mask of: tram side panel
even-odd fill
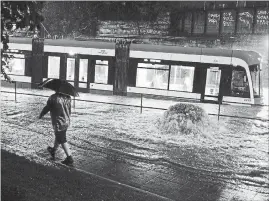
[[[223,67],[221,68],[222,74],[221,72],[220,88],[220,92],[221,92],[223,96],[231,96],[231,89],[232,73],[232,67],[230,66],[225,66],[227,67]]]
[[[127,74],[127,86],[131,87],[135,87],[136,86],[136,82],[137,70],[138,60],[133,58],[130,58],[129,64],[129,68]]]
[[[193,91],[195,93],[200,93],[201,95],[200,101],[202,102],[204,101],[205,87],[206,81],[207,69],[207,65],[203,64],[197,64],[195,68],[194,76]]]
[[[223,95],[224,101],[229,102],[252,103],[251,90],[253,90],[253,83],[247,68],[238,66],[224,66],[216,64],[211,64],[193,63],[195,68],[194,72],[193,87],[192,91],[186,93],[194,93],[201,94],[201,100],[204,100],[205,88],[207,76],[207,69],[211,67],[218,67],[221,71],[220,83],[221,83],[219,90]],[[93,83],[96,89],[90,88],[94,90],[112,91],[115,78],[115,58],[111,56],[83,55],[83,58],[87,58],[89,66],[88,69],[88,84]],[[56,78],[67,79],[67,59],[75,58],[74,78],[78,72],[76,68],[78,68],[78,60],[81,55],[73,56],[68,54],[63,51],[57,52],[45,52],[43,59],[43,79],[52,78]],[[22,85],[30,86],[31,78],[33,74],[31,69],[35,67],[31,65],[31,51],[27,50],[20,50],[19,54],[24,55],[23,73],[13,76],[15,81],[21,82]],[[139,89],[141,87],[136,87],[138,61],[140,59],[130,58],[129,68],[127,74],[128,76],[127,81],[128,87],[131,87]],[[104,60],[108,61],[107,70],[108,76],[104,83],[99,83],[96,80],[96,60],[100,61]],[[143,91],[151,93],[162,94],[176,94],[180,96],[184,96],[184,93],[180,93],[183,91],[172,91],[168,89],[160,89],[144,88]],[[173,61],[165,60],[165,62],[171,70],[171,65],[177,65]],[[177,61],[178,65],[183,62]],[[80,82],[74,79],[73,82]]]

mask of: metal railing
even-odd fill
[[[74,109],[76,105],[75,104],[76,101],[87,102],[105,104],[116,105],[129,107],[133,107],[140,108],[140,113],[144,112],[143,111],[143,108],[147,109],[166,110],[168,109],[166,108],[162,108],[146,106],[143,106],[143,100],[145,95],[147,95],[148,94],[138,93],[134,93],[140,96],[140,105],[122,104],[123,103],[108,102],[92,100],[79,99],[73,98],[73,107]],[[231,115],[221,114],[221,104],[219,101],[218,108],[218,113],[216,114],[212,113],[208,113],[209,116],[217,116],[217,117],[219,121],[220,117],[226,117],[243,119],[256,120],[264,121],[268,121],[269,123],[269,119],[259,118],[247,117],[241,116],[237,116]],[[37,94],[29,93],[17,92],[17,83],[18,82],[14,81],[14,91],[5,91],[1,90],[1,92],[6,93],[14,93],[14,101],[17,102],[17,94],[34,96],[44,97],[48,97],[50,96]],[[173,98],[179,99],[181,98],[180,102],[187,102],[189,103],[192,102],[187,100],[189,99],[185,99],[185,101],[184,101],[184,97],[175,97]],[[19,83],[24,83],[33,84],[33,83],[26,82],[21,82]],[[268,105],[267,105],[261,105],[259,106],[268,107]],[[236,103],[238,104],[245,105],[244,103]],[[38,83],[34,83],[35,84],[37,84]],[[39,89],[42,90],[42,89],[43,88]]]

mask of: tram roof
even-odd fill
[[[212,56],[229,57],[233,57],[241,59],[245,61],[249,66],[259,64],[261,59],[261,55],[258,53],[254,51],[238,50],[233,50],[217,48],[209,48],[189,47],[171,46],[144,44],[132,44],[130,50],[136,51],[157,52],[173,53],[176,54],[176,53],[183,54],[190,54],[201,55]]]
[[[213,56],[228,57],[232,57],[239,58],[245,61],[249,66],[259,64],[261,59],[261,55],[255,51],[237,50],[232,50],[217,48],[208,48],[190,47],[186,47],[163,45],[141,44],[131,44],[130,49],[132,51],[158,52],[170,53],[202,55]],[[86,48],[114,49],[115,49],[115,43],[110,42],[96,41],[81,41],[65,39],[59,39],[55,40],[51,39],[45,39],[44,45],[61,46],[81,47]],[[32,38],[20,38],[10,37],[10,43],[31,44],[32,42]]]
[[[115,49],[115,44],[110,42],[94,41],[81,41],[66,39],[55,39],[57,40],[49,39],[45,39],[44,41],[44,45],[59,46],[67,46],[76,47],[91,48],[110,49]],[[9,42],[10,40],[10,43],[31,44],[32,44],[32,38],[20,38],[10,37]]]

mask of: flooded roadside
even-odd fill
[[[72,123],[68,133],[74,154],[91,149],[113,153],[125,159],[151,164],[161,164],[175,168],[183,168],[194,173],[197,172],[211,176],[216,176],[230,182],[235,182],[261,192],[268,193],[269,186],[268,167],[268,122],[248,120],[241,120],[222,117],[219,122],[215,116],[210,117],[210,125],[204,130],[204,135],[163,133],[159,131],[158,123],[162,117],[164,111],[152,110],[148,110],[144,109],[141,115],[139,109],[127,107],[81,102],[76,102],[76,107],[73,111],[71,118]],[[46,98],[27,96],[21,95],[17,103],[8,100],[12,100],[12,94],[7,94],[1,93],[1,100],[2,138],[1,142],[3,149],[12,149],[18,151],[27,156],[45,156],[44,148],[53,142],[53,133],[51,127],[49,114],[42,120],[37,120],[39,113],[46,102]],[[248,112],[247,107],[243,112],[249,115],[253,115],[252,107]],[[77,154],[77,160],[86,160],[88,159]],[[225,106],[227,110],[233,111],[234,106]]]

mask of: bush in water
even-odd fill
[[[202,132],[206,126],[208,126],[209,122],[208,120],[208,116],[205,111],[201,108],[197,106],[189,104],[180,103],[169,107],[167,111],[166,110],[162,118],[159,123],[161,129],[163,133],[180,134],[198,134]]]

